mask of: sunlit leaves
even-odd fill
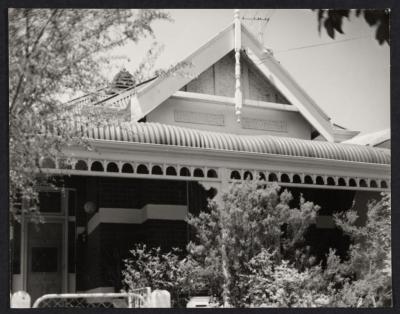
[[[248,263],[265,249],[272,253],[273,264],[279,265],[285,258],[290,258],[299,263],[302,258],[305,264],[309,263],[304,259],[307,254],[303,236],[305,231],[315,220],[319,208],[308,202],[302,202],[299,209],[289,207],[292,196],[287,190],[282,192],[277,184],[268,185],[264,182],[256,182],[246,181],[239,184],[232,185],[229,191],[222,196],[223,203],[219,206],[211,202],[210,213],[203,212],[197,217],[190,217],[188,223],[196,229],[197,241],[189,245],[189,251],[203,267],[217,267],[216,275],[220,282],[224,280],[222,265],[225,257],[229,273],[229,280],[228,284],[230,304],[238,307],[246,306],[246,295],[250,288],[245,278],[249,273]],[[223,256],[222,247],[226,248],[226,257]],[[294,258],[296,250],[298,251],[297,258]]]
[[[392,287],[391,282],[392,278],[391,273],[391,216],[390,195],[384,194],[380,201],[373,201],[368,204],[367,220],[364,226],[357,225],[354,214],[347,214],[337,215],[335,219],[337,224],[341,228],[352,238],[354,242],[350,249],[350,258],[345,264],[349,271],[356,274],[357,280],[348,283],[345,290],[340,292],[343,299],[337,301],[340,307],[340,302],[344,303],[349,302],[350,298],[357,299],[358,306],[367,307],[371,307],[390,306],[392,297],[391,290]]]
[[[128,41],[136,41],[153,33],[151,25],[154,21],[162,19],[170,20],[168,14],[159,10],[133,10],[111,9],[107,10],[93,9],[9,9],[9,96],[10,178],[10,210],[14,212],[13,204],[19,202],[17,194],[21,193],[34,204],[37,198],[34,188],[37,184],[37,175],[41,172],[40,159],[44,157],[60,157],[62,146],[73,143],[89,146],[81,137],[81,133],[72,122],[76,120],[78,113],[69,111],[59,96],[74,92],[91,92],[107,85],[107,81],[103,74],[102,67],[109,62],[105,54],[113,48],[124,44]],[[84,121],[99,120],[94,115]]]
[[[379,307],[391,305],[390,196],[385,194],[380,201],[372,202],[368,207],[367,221],[365,225],[359,225],[354,211],[346,211],[334,218],[337,224],[353,241],[346,259],[340,258],[332,248],[327,255],[325,265],[317,264],[303,240],[307,228],[315,222],[315,217],[319,208],[301,198],[299,208],[292,208],[288,205],[292,199],[291,194],[286,191],[281,192],[278,185],[268,185],[264,182],[246,182],[233,184],[228,192],[223,194],[222,203],[218,205],[211,201],[209,210],[201,212],[197,217],[190,216],[188,222],[196,230],[196,239],[187,246],[187,256],[177,257],[177,251],[163,253],[158,249],[149,249],[140,245],[134,248],[129,259],[125,261],[124,280],[128,290],[148,286],[170,290],[174,306],[185,306],[189,295],[213,295],[216,307],[222,307],[224,287],[228,287],[229,305],[237,307]],[[223,273],[224,257],[229,274],[229,283]],[[225,247],[225,257],[220,248]]]
[[[127,291],[135,291],[135,289],[140,289],[144,287],[151,287],[152,290],[159,289],[165,289],[171,293],[172,307],[185,306],[188,301],[188,297],[193,293],[204,290],[204,284],[206,281],[201,277],[214,275],[212,274],[205,274],[203,270],[196,261],[189,256],[184,258],[180,257],[181,251],[174,249],[170,252],[162,252],[160,248],[154,248],[139,244],[131,250],[128,258],[124,260],[124,268],[122,272],[124,289]]]

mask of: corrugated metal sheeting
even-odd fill
[[[240,135],[199,130],[157,123],[148,123],[126,123],[121,126],[87,127],[82,127],[83,136],[94,139],[132,142],[167,145],[210,149],[219,150],[274,154],[290,156],[319,158],[348,161],[381,164],[390,164],[390,150],[357,145],[333,143],[267,135]]]

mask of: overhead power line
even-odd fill
[[[356,40],[366,38],[374,38],[371,36],[359,36],[361,37],[357,37],[340,40],[337,40],[333,42],[317,44],[310,45],[297,47],[288,49],[286,50],[274,51],[271,49],[266,49],[270,51],[270,55],[260,59],[260,64],[264,63],[264,60],[268,59],[273,58],[273,55],[281,53],[294,51],[296,50],[300,50],[304,49],[317,47],[322,46],[331,45],[344,42]]]
[[[370,36],[359,36],[361,37],[347,38],[349,39],[336,40],[331,42],[325,43],[316,44],[303,46],[291,48],[290,49],[282,50],[274,52],[274,54],[275,54],[292,51],[297,50],[301,50],[303,49],[316,47],[330,45],[336,44],[344,42],[356,40],[366,38],[373,38]]]

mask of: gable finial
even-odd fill
[[[234,37],[235,45],[235,113],[237,117],[237,122],[240,123],[240,118],[242,106],[242,97],[241,86],[240,75],[241,71],[240,66],[240,62],[241,40],[241,31],[240,14],[238,9],[235,9],[234,13],[234,17],[235,39]]]

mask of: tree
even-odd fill
[[[352,238],[353,242],[349,249],[350,257],[340,268],[344,278],[347,273],[353,275],[356,279],[347,281],[341,290],[332,298],[332,302],[338,306],[376,307],[392,306],[392,284],[391,251],[391,198],[389,194],[383,194],[382,199],[378,201],[373,201],[368,204],[367,220],[364,226],[357,226],[356,221],[358,219],[356,212],[351,210],[335,217],[336,224],[347,234]]]
[[[240,307],[247,306],[300,307],[330,306],[349,307],[379,307],[391,305],[391,262],[390,196],[385,194],[379,202],[371,202],[368,206],[368,213],[365,225],[357,225],[357,214],[352,209],[335,216],[336,225],[353,240],[346,259],[341,259],[332,248],[326,258],[326,266],[322,266],[310,253],[304,241],[304,235],[310,225],[314,223],[319,208],[312,203],[301,200],[299,209],[288,207],[292,197],[288,191],[281,192],[278,185],[265,186],[262,182],[244,182],[231,187],[230,191],[223,196],[223,204],[219,207],[213,204],[210,213],[202,213],[197,217],[193,217],[188,221],[197,231],[197,244],[189,244],[189,253],[205,269],[219,265],[217,273],[223,283],[220,294],[228,298],[228,303],[232,306]]]
[[[319,208],[312,203],[301,200],[300,208],[290,208],[289,203],[292,199],[291,194],[287,191],[280,192],[280,188],[277,184],[267,185],[262,181],[246,182],[232,185],[229,191],[223,195],[223,204],[219,207],[215,202],[211,204],[210,212],[201,212],[198,217],[191,217],[188,222],[196,229],[197,242],[189,244],[189,251],[195,260],[206,269],[210,267],[218,268],[214,276],[220,276],[219,280],[223,282],[221,294],[225,305],[241,307],[246,305],[245,296],[248,292],[249,286],[243,282],[243,277],[249,274],[248,263],[264,250],[268,250],[276,263],[280,263],[285,259],[289,259],[294,263],[298,264],[299,268],[306,266],[310,262],[307,258],[308,253],[304,243],[304,234],[307,229],[315,220]]]
[[[209,210],[201,212],[198,217],[190,216],[187,223],[195,229],[196,241],[189,243],[187,250],[187,255],[183,258],[178,258],[176,251],[162,254],[159,249],[149,249],[139,246],[131,251],[131,256],[125,262],[125,269],[123,273],[125,287],[129,290],[145,286],[169,290],[176,305],[180,297],[187,297],[193,294],[203,293],[215,297],[217,302],[226,306],[242,307],[247,305],[250,286],[249,279],[245,276],[252,274],[249,264],[255,256],[267,250],[273,258],[273,263],[280,263],[286,258],[290,258],[300,268],[314,262],[308,258],[308,248],[304,246],[303,234],[310,224],[315,222],[318,207],[309,202],[301,201],[300,208],[290,208],[289,203],[292,199],[291,194],[286,190],[281,193],[278,184],[266,185],[264,181],[258,182],[247,181],[241,184],[233,184],[228,192],[223,194],[223,206],[218,206],[215,202],[211,202]]]
[[[246,182],[233,184],[229,191],[223,195],[222,204],[211,203],[209,210],[202,212],[196,217],[190,217],[188,222],[196,231],[196,240],[188,245],[187,256],[179,258],[175,252],[161,254],[159,250],[138,248],[131,251],[132,256],[125,262],[124,281],[130,289],[146,286],[170,290],[175,306],[185,302],[178,302],[180,296],[188,296],[199,293],[213,296],[218,306],[251,307],[379,307],[391,305],[390,220],[390,195],[384,195],[381,201],[369,203],[366,225],[357,225],[357,214],[351,210],[335,216],[336,223],[353,241],[346,258],[340,258],[332,248],[327,256],[325,264],[317,263],[304,241],[304,235],[309,226],[314,223],[319,208],[312,203],[301,200],[299,208],[291,208],[289,204],[292,198],[288,190],[281,191],[278,185],[268,185],[264,182]]]
[[[342,28],[343,20],[345,18],[349,19],[353,12],[356,17],[363,16],[368,25],[372,27],[376,27],[376,31],[375,36],[380,45],[386,43],[390,46],[390,35],[389,31],[390,27],[390,9],[383,10],[373,9],[368,9],[344,10],[324,9],[319,9],[317,10],[318,25],[318,29],[320,33],[323,26],[328,34],[334,40],[336,32],[343,34],[344,32]]]
[[[159,10],[134,10],[110,9],[106,10],[60,9],[9,9],[9,117],[10,203],[11,217],[17,217],[22,209],[21,200],[28,205],[26,210],[30,212],[32,217],[41,218],[37,213],[37,205],[38,196],[35,188],[40,180],[49,181],[41,172],[40,160],[43,158],[60,156],[62,148],[73,143],[88,144],[79,139],[80,133],[71,122],[77,114],[68,110],[61,100],[61,96],[79,91],[93,91],[106,85],[107,81],[101,71],[103,67],[113,61],[105,54],[115,47],[122,45],[129,41],[137,42],[140,38],[153,35],[152,22],[159,20],[170,20],[169,15]],[[135,77],[137,83],[142,77],[142,70],[150,63],[146,60],[140,65]],[[155,51],[154,46],[150,53]]]

